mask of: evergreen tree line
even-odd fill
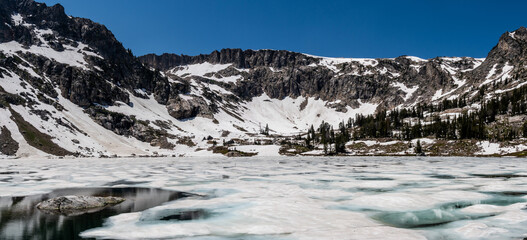
[[[433,137],[440,139],[456,140],[461,139],[495,140],[499,141],[515,139],[521,137],[527,137],[527,121],[519,129],[508,126],[489,127],[496,122],[496,116],[501,115],[513,116],[527,113],[527,86],[521,87],[484,101],[484,88],[480,89],[477,96],[468,102],[466,96],[450,100],[446,99],[437,104],[418,104],[411,108],[395,109],[389,112],[382,111],[369,115],[358,114],[354,119],[350,118],[345,122],[341,122],[336,132],[328,122],[322,122],[316,130],[312,125],[305,139],[307,147],[313,148],[315,144],[323,144],[325,154],[346,152],[344,144],[352,139],[358,140],[368,138],[394,138],[404,140],[426,137]],[[479,99],[480,109],[469,111],[464,111],[459,115],[441,119],[437,113],[450,109],[467,107],[469,102],[473,102]]]
[[[449,117],[443,120],[437,115],[428,118],[433,118],[432,122],[422,123],[425,119],[424,113],[427,112],[429,116],[437,112],[441,112],[450,109],[467,107],[467,102],[466,97],[450,100],[446,99],[438,104],[419,104],[409,109],[396,109],[389,112],[385,111],[381,111],[375,114],[365,116],[358,114],[355,119],[348,119],[348,128],[353,128],[353,139],[370,138],[397,138],[407,140],[424,137],[432,136],[439,139],[468,139],[491,140],[511,140],[522,136],[527,138],[527,121],[519,128],[512,128],[509,126],[502,126],[501,129],[494,129],[489,133],[489,125],[495,122],[498,115],[514,116],[518,115],[527,114],[527,85],[522,87],[509,91],[485,101],[483,97],[475,97],[480,100],[480,109],[469,112],[465,111],[459,116]],[[480,88],[479,95],[484,96],[484,88]],[[408,122],[409,119],[414,122]]]
[[[496,115],[505,115],[513,116],[523,114],[527,114],[527,85],[506,92],[487,100],[485,98],[485,87],[481,87],[476,96],[469,100],[467,100],[467,94],[461,97],[454,99],[443,99],[440,103],[436,104],[419,103],[415,106],[411,108],[395,109],[390,112],[390,119],[399,127],[400,127],[398,119],[413,118],[425,119],[424,112],[432,113],[436,113],[451,109],[459,108],[463,108],[473,103],[477,103],[482,106],[481,117],[485,117],[486,123],[494,122]]]
[[[328,155],[342,153],[346,152],[345,147],[345,143],[351,140],[350,132],[345,123],[344,122],[340,122],[338,131],[334,130],[333,126],[328,123],[323,121],[320,125],[316,132],[312,124],[306,135],[305,141],[308,148],[312,148],[319,143],[323,145],[324,154]]]

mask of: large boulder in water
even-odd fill
[[[124,198],[116,197],[106,197],[84,196],[62,196],[46,200],[37,204],[37,208],[44,211],[53,213],[69,215],[77,215],[82,214],[88,212],[93,212],[101,210],[108,206],[116,205],[126,200]]]

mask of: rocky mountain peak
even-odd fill
[[[504,77],[510,76],[508,77],[514,76],[517,78],[527,75],[523,70],[523,64],[527,58],[527,30],[524,26],[512,32],[507,32],[501,35],[497,44],[491,50],[481,65],[472,71],[468,72],[465,76],[470,82],[479,83],[487,82],[496,75],[503,75],[502,69],[508,69],[507,73]]]
[[[116,101],[128,102],[126,90],[134,94],[134,89],[143,89],[148,94],[154,93],[160,102],[165,102],[167,98],[160,96],[170,88],[167,79],[144,66],[130,51],[125,48],[105,26],[87,19],[68,16],[60,4],[49,6],[45,4],[27,0],[0,0],[0,43],[6,43],[5,48],[11,52],[7,56],[16,55],[24,58],[28,63],[37,68],[42,68],[53,83],[59,85],[63,96],[84,107],[96,104],[112,104]],[[56,96],[50,85],[49,95]],[[45,56],[41,53],[50,53],[53,57]],[[155,93],[155,87],[163,90]]]
[[[512,32],[504,34],[500,40],[498,44],[499,52],[504,54],[510,65],[515,67],[516,69],[514,72],[516,78],[526,77],[527,73],[525,73],[525,63],[527,60],[527,28],[522,26],[518,29]]]
[[[523,50],[524,45],[527,43],[527,29],[524,27],[522,27],[512,32],[507,32],[502,35],[497,45],[493,48],[489,54],[489,57],[495,57],[500,56],[505,58],[508,60],[512,60],[525,54]]]
[[[517,40],[526,41],[527,41],[527,28],[523,26],[521,26],[521,27],[511,33],[510,32],[510,36]]]

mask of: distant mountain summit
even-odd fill
[[[523,86],[527,78],[526,67],[527,31],[525,27],[503,34],[486,59],[477,59],[469,57],[440,57],[429,59],[406,56],[390,59],[328,58],[281,50],[254,50],[226,49],[196,56],[167,54],[136,57],[120,43],[105,26],[87,19],[68,16],[61,5],[50,6],[30,0],[0,0],[0,146],[4,155],[29,156],[72,155],[82,156],[212,154],[215,145],[225,141],[240,144],[271,142],[289,136],[303,134],[313,125],[317,126],[324,121],[334,125],[360,114],[367,115],[386,110],[407,108],[461,98],[476,103],[475,96],[484,90],[485,97],[491,98]],[[477,104],[456,110],[460,112],[478,108]],[[266,124],[271,138],[262,134]]]

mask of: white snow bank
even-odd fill
[[[420,86],[415,86],[411,88],[409,88],[405,85],[403,83],[397,82],[396,83],[392,83],[392,86],[396,87],[400,89],[407,94],[405,95],[404,99],[405,101],[408,100],[419,87]]]
[[[187,74],[197,76],[203,76],[208,73],[212,73],[220,71],[227,68],[233,64],[212,64],[208,62],[204,62],[204,63],[188,65],[183,66],[179,66],[170,70],[169,71],[169,72],[178,76],[182,76]]]
[[[47,57],[52,59],[60,63],[67,64],[71,66],[78,67],[84,69],[88,69],[88,63],[84,59],[85,55],[99,56],[92,52],[86,51],[81,48],[83,45],[79,44],[77,47],[69,46],[65,46],[65,51],[57,51],[48,46],[37,46],[33,45],[28,49],[24,48],[20,43],[13,41],[9,42],[3,43],[0,44],[0,51],[7,55],[16,55],[17,52],[30,53]]]

